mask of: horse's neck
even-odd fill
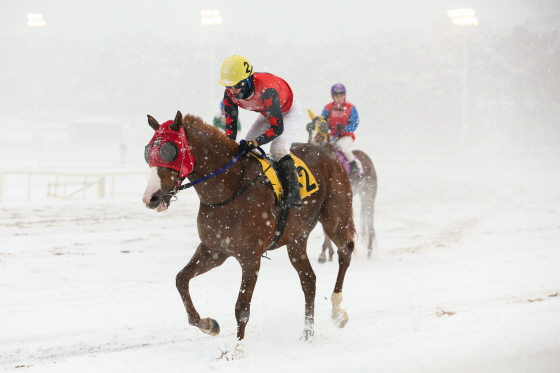
[[[193,131],[189,139],[195,164],[194,170],[188,178],[191,182],[199,179],[219,170],[225,166],[235,158],[234,154],[218,140],[209,135],[197,131]],[[239,160],[223,172],[196,185],[195,188],[201,200],[206,203],[213,203],[221,198],[224,199],[229,197],[238,189],[242,175],[242,170]]]

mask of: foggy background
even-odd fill
[[[0,15],[1,70],[0,91],[3,166],[46,167],[63,160],[101,160],[105,155],[107,164],[143,167],[143,147],[152,135],[145,118],[149,113],[161,122],[172,118],[177,110],[201,116],[209,123],[216,112],[224,89],[217,83],[221,61],[232,54],[241,54],[252,62],[256,71],[272,72],[288,81],[303,109],[318,113],[331,99],[329,91],[333,83],[341,82],[348,88],[347,100],[356,105],[361,119],[355,149],[365,149],[377,164],[385,158],[429,154],[449,156],[471,152],[493,156],[541,153],[556,147],[560,138],[560,2],[552,0],[439,1],[421,2],[409,0],[385,1],[172,1],[28,1],[3,0]],[[454,26],[446,11],[457,8],[473,8],[480,24],[476,26]],[[203,26],[200,13],[201,9],[219,9],[222,25]],[[40,13],[47,27],[28,27],[27,13]],[[256,114],[242,110],[243,136]],[[304,123],[297,140],[306,141]]]

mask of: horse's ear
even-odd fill
[[[173,123],[170,127],[170,129],[177,132],[182,124],[183,117],[180,111],[177,111],[177,113]]]
[[[147,115],[148,119],[148,122],[150,126],[151,127],[154,129],[155,132],[159,127],[159,124],[156,119],[149,115]]]
[[[308,113],[311,119],[314,120],[316,116],[314,114],[310,109],[308,109]]]

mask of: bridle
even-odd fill
[[[311,137],[312,133],[316,133],[315,138],[317,138],[318,137],[320,141],[318,141],[319,144],[324,145],[329,143],[333,140],[329,140],[328,129],[328,125],[324,119],[323,120],[324,125],[327,127],[325,133],[321,127],[321,119],[318,118],[320,117],[316,117],[316,118],[312,120],[312,122],[308,124],[307,129]]]

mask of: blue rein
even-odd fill
[[[177,188],[177,192],[181,190],[187,189],[197,184],[205,181],[225,171],[240,159],[243,155],[247,153],[246,151],[243,151],[233,159],[227,164],[220,169],[214,172],[192,182],[190,182]],[[262,154],[252,153],[261,158],[265,159],[266,154],[261,147],[254,148]]]
[[[190,188],[197,184],[205,181],[225,171],[226,170],[239,160],[241,156],[242,156],[247,152],[241,152],[240,154],[236,156],[233,160],[220,169],[214,172],[194,181],[181,186],[176,190],[178,191]]]

